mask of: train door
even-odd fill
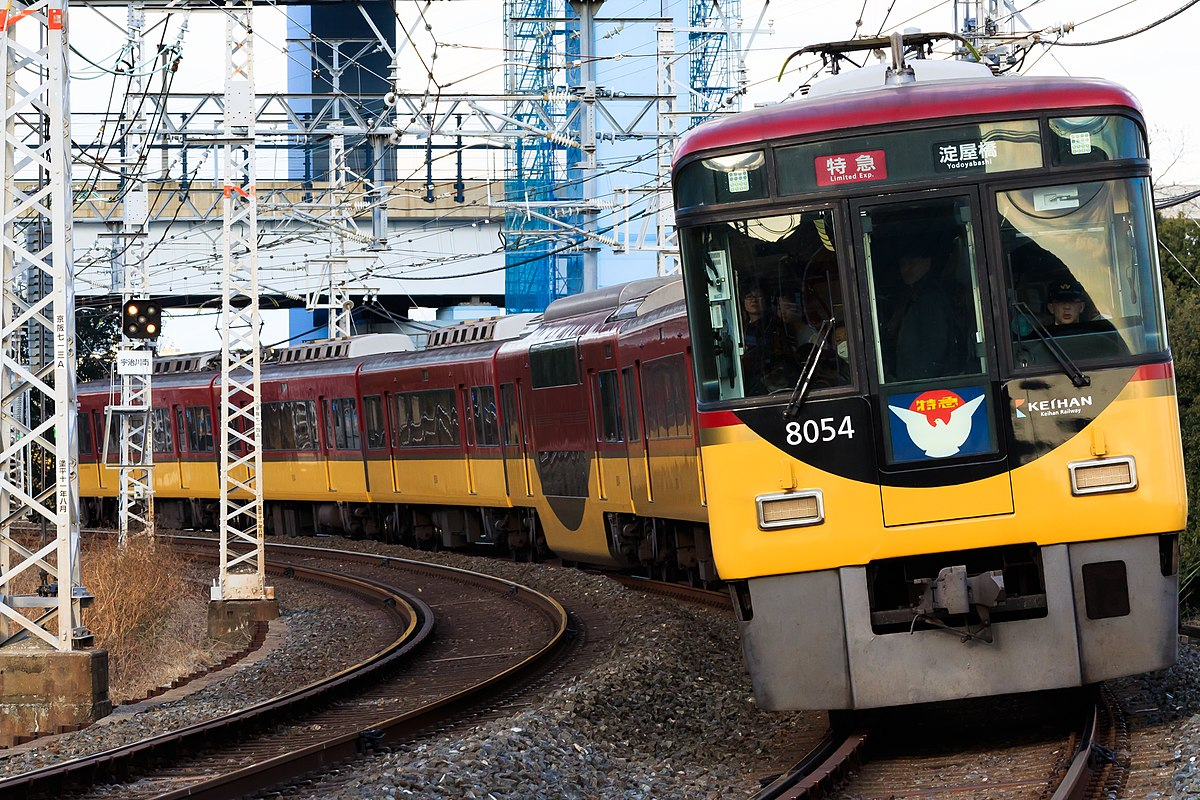
[[[97,455],[98,475],[97,479],[99,487],[105,488],[109,478],[112,477],[111,484],[117,486],[119,481],[115,474],[110,476],[110,471],[104,461],[105,443],[106,427],[104,421],[104,416],[101,411],[96,410],[92,411],[93,419],[93,429],[96,433],[95,451]]]
[[[852,205],[864,309],[865,336],[870,354],[870,386],[876,402],[877,458],[884,524],[890,526],[1011,513],[1014,503],[1003,450],[1007,408],[999,401],[997,360],[986,274],[977,194],[959,190],[940,194],[897,195],[878,202],[865,201]],[[933,503],[928,488],[938,491]]]
[[[630,491],[630,470],[625,442],[626,438],[626,423],[622,405],[622,398],[616,369],[589,371],[591,400],[595,430],[598,481],[601,499],[615,498],[624,502]]]
[[[391,467],[393,493],[400,493],[399,457],[400,455],[398,425],[401,421],[398,412],[397,396],[389,392],[383,392],[383,404],[384,414],[387,420],[388,437],[387,441],[389,460]],[[407,427],[407,417],[402,421]]]
[[[186,460],[184,454],[187,450],[186,426],[183,407],[179,404],[174,404],[171,409],[171,413],[174,426],[175,438],[177,444],[179,485],[180,489],[188,489],[189,476],[185,467]]]
[[[461,427],[463,431],[465,476],[468,494],[476,494],[476,482],[474,458],[478,441],[476,433],[477,415],[482,412],[477,403],[473,402],[472,390],[464,385],[460,384],[458,390],[462,411],[459,418],[465,422]]]
[[[533,495],[530,475],[523,399],[521,395],[521,386],[520,381],[500,384],[500,402],[503,419],[502,440],[506,490],[511,498],[519,491],[525,498]]]
[[[653,495],[648,448],[646,437],[640,386],[640,361],[634,366],[626,367],[621,370],[621,378],[626,420],[628,424],[628,432],[626,446],[628,469],[631,482],[631,494],[635,503],[640,501],[653,502]]]
[[[332,461],[333,451],[336,444],[333,428],[333,420],[329,404],[329,399],[324,395],[318,395],[317,410],[318,417],[317,426],[320,431],[318,446],[319,456],[322,464],[328,492],[337,492],[332,472]]]

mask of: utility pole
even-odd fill
[[[74,317],[67,8],[66,0],[43,0],[25,5],[16,0],[0,11],[0,59],[4,70],[5,90],[0,96],[3,197],[0,210],[0,447],[0,672],[25,676],[24,680],[0,683],[0,733],[11,734],[91,722],[109,713],[106,651],[90,649],[93,635],[82,624],[82,608],[91,599],[81,583]],[[25,333],[52,338],[53,357],[40,365],[31,364]],[[22,294],[23,272],[46,284],[49,292]],[[42,525],[42,540],[16,526],[29,522]],[[22,230],[46,231],[27,240]]]
[[[261,369],[259,291],[258,287],[254,61],[253,56],[253,0],[229,0],[226,5],[226,72],[224,118],[223,248],[220,455],[220,573],[212,588],[209,612],[209,633],[219,639],[254,622],[279,616],[273,588],[267,585],[265,571],[261,435]]]

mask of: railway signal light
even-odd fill
[[[161,327],[162,310],[160,305],[155,301],[143,299],[128,300],[124,305],[122,315],[122,328],[124,335],[131,339],[154,339],[158,337]]]

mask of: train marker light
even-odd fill
[[[1068,463],[1072,494],[1076,496],[1099,493],[1130,491],[1137,489],[1138,483],[1135,460],[1130,456]]]
[[[820,524],[824,519],[823,496],[820,490],[807,490],[805,491],[757,496],[756,501],[759,527],[764,530]]]
[[[156,301],[145,299],[138,299],[126,302],[122,310],[122,330],[125,336],[131,339],[154,339],[158,337],[161,329],[162,308]]]

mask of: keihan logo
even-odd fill
[[[948,390],[931,390],[918,395],[907,409],[889,405],[889,409],[904,423],[911,441],[930,457],[940,458],[956,455],[971,433],[973,415],[984,399],[983,394],[970,401],[964,401],[960,395]]]
[[[1021,410],[1021,406],[1027,401],[1023,398],[1014,399],[1014,409],[1016,417],[1020,419],[1026,418],[1028,416]]]

